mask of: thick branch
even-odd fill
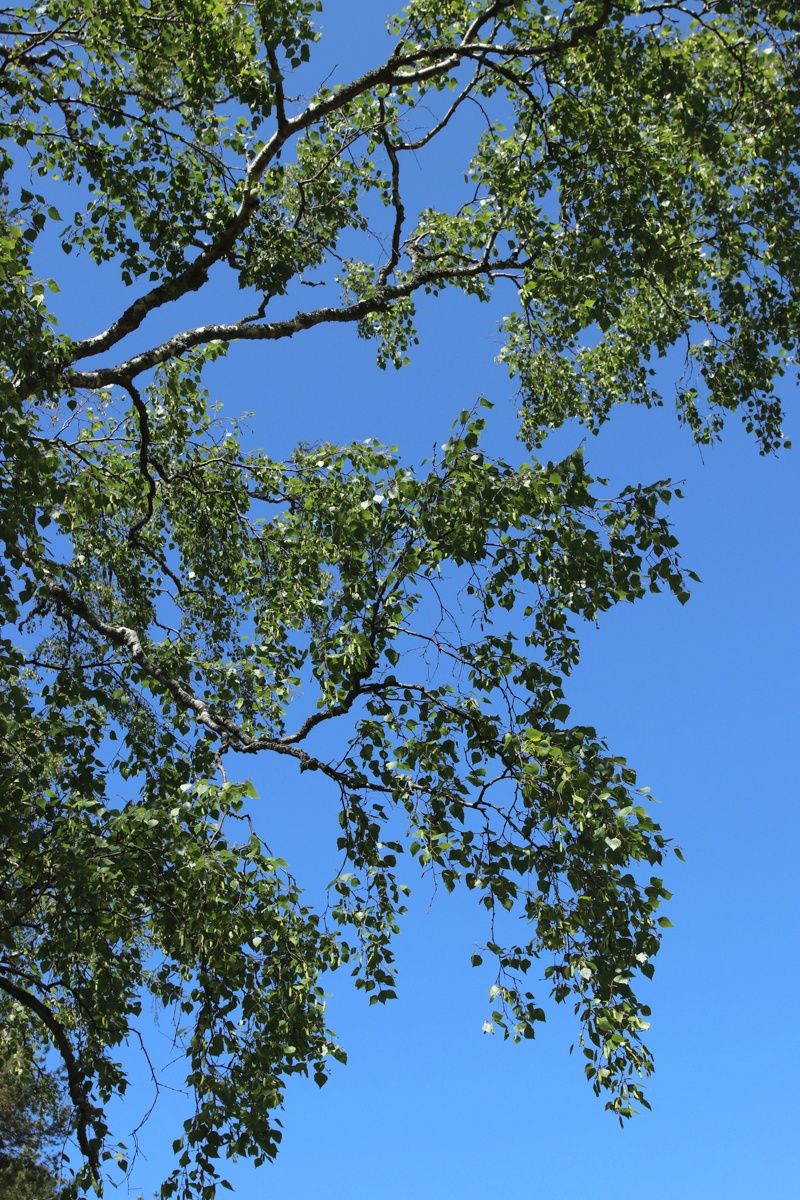
[[[225,228],[177,277],[166,281],[138,299],[103,333],[75,342],[72,348],[72,362],[104,352],[139,327],[148,314],[157,308],[203,286],[210,268],[228,255],[247,226],[259,203],[259,184],[264,172],[291,138],[380,85],[410,84],[452,69],[467,52],[463,43],[457,47],[418,48],[414,53],[395,54],[382,64],[314,104],[309,105],[302,113],[278,123],[278,128],[247,169],[241,202]],[[480,18],[476,18],[464,38],[472,38],[500,6],[493,3]],[[417,63],[433,59],[434,63],[421,70],[413,70]]]
[[[393,301],[410,295],[422,287],[442,281],[491,276],[500,271],[521,271],[525,265],[513,259],[491,263],[483,259],[452,267],[439,266],[416,272],[403,282],[377,289],[373,295],[351,305],[327,306],[314,310],[297,313],[294,317],[265,324],[254,324],[251,317],[239,322],[201,326],[175,335],[159,345],[132,357],[119,365],[91,371],[69,371],[64,382],[76,387],[95,388],[116,384],[127,386],[128,382],[143,372],[181,355],[198,346],[216,342],[251,340],[279,340],[320,324],[357,322],[370,315],[386,310]]]
[[[291,138],[381,85],[404,86],[425,81],[454,69],[465,59],[477,57],[491,70],[487,57],[544,59],[562,54],[588,36],[593,36],[608,20],[613,10],[613,0],[605,0],[596,21],[575,28],[570,35],[538,46],[477,41],[480,30],[509,6],[507,0],[497,0],[477,14],[458,44],[420,47],[404,51],[402,42],[385,62],[290,118],[280,112],[277,129],[248,167],[238,208],[220,234],[174,278],[168,279],[134,302],[102,333],[75,342],[71,348],[72,363],[106,351],[138,328],[149,314],[158,308],[202,287],[207,280],[210,268],[228,256],[258,208],[260,182],[265,172]],[[20,390],[23,395],[31,395],[38,381],[35,377],[21,382]]]

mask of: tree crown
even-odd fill
[[[720,436],[726,416],[738,411],[764,453],[785,444],[775,382],[794,361],[798,326],[798,18],[770,0],[581,0],[552,6],[535,0],[417,0],[391,21],[386,57],[356,80],[319,82],[313,74],[320,4],[196,0],[79,4],[52,1],[0,10],[3,99],[1,534],[5,543],[0,713],[5,761],[0,989],[20,1025],[47,1037],[63,1061],[83,1165],[73,1186],[99,1185],[109,1148],[104,1106],[127,1085],[114,1048],[132,1039],[146,994],[175,1013],[194,1101],[163,1194],[212,1195],[221,1154],[272,1158],[281,1135],[275,1116],[288,1075],[311,1071],[319,1083],[343,1053],[326,1024],[321,975],[346,962],[372,1002],[394,996],[393,947],[407,889],[401,855],[410,854],[444,883],[476,891],[489,919],[484,955],[496,965],[490,1026],[528,1038],[546,1013],[531,980],[538,970],[555,1000],[574,1003],[590,1083],[620,1118],[631,1115],[653,1063],[642,1039],[649,1013],[636,985],[659,948],[665,843],[627,766],[590,727],[570,725],[563,680],[579,658],[578,621],[666,587],[684,602],[689,586],[665,512],[673,486],[639,483],[609,497],[580,456],[514,466],[483,454],[481,409],[463,411],[436,458],[414,471],[382,445],[303,446],[285,463],[256,450],[204,391],[205,368],[244,341],[310,340],[317,325],[350,324],[374,343],[381,366],[403,366],[416,338],[414,297],[455,288],[480,299],[509,294],[501,358],[519,385],[522,436],[531,452],[570,418],[597,429],[618,403],[662,404],[662,365],[684,359],[675,393],[678,415],[700,442]],[[340,805],[339,869],[324,916],[303,902],[297,882],[249,824],[247,762],[276,753],[326,777]],[[80,339],[54,322],[35,254],[55,234],[63,249],[114,269],[132,296],[105,329]],[[451,207],[409,200],[407,163],[432,156],[459,122],[482,122]],[[226,274],[243,294],[236,318],[182,326],[184,297],[223,292]]]

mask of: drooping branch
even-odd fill
[[[75,1112],[76,1134],[79,1146],[95,1182],[99,1183],[101,1178],[99,1157],[96,1140],[90,1136],[90,1129],[102,1116],[101,1111],[90,1101],[85,1077],[63,1025],[48,1006],[33,993],[13,982],[0,969],[0,989],[17,1003],[34,1014],[46,1028],[64,1064],[69,1095]]]
[[[370,690],[366,683],[376,664],[371,662],[365,670],[355,674],[345,700],[325,712],[308,718],[296,733],[282,737],[253,735],[231,718],[215,709],[156,663],[143,647],[140,635],[130,627],[105,621],[86,600],[72,592],[54,573],[55,564],[44,565],[35,561],[22,547],[16,546],[14,551],[34,573],[52,599],[72,613],[112,645],[124,649],[145,677],[160,684],[178,705],[193,712],[199,724],[221,739],[228,746],[242,753],[269,751],[296,758],[302,770],[320,771],[345,788],[355,786],[350,776],[311,754],[296,744],[307,736],[316,725],[327,718],[346,714],[359,696]]]
[[[400,241],[405,214],[400,188],[400,166],[398,156],[386,126],[386,110],[384,98],[380,96],[379,105],[381,120],[381,138],[391,165],[391,201],[395,214],[389,258],[379,271],[378,282],[379,289],[385,287],[387,280],[399,262],[401,254]]]
[[[128,540],[136,541],[137,536],[153,516],[156,487],[155,480],[151,472],[148,454],[150,442],[150,430],[147,409],[138,390],[131,380],[126,380],[124,385],[130,397],[137,416],[139,427],[139,464],[140,472],[147,484],[147,491],[146,510],[143,516],[135,522],[128,532]]]
[[[480,63],[473,76],[456,97],[445,113],[427,132],[416,139],[395,143],[394,148],[396,152],[409,151],[413,152],[423,148],[447,127],[453,117],[466,99],[470,98],[483,71],[483,67]]]

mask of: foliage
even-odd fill
[[[204,369],[243,341],[312,340],[314,326],[347,322],[375,343],[380,364],[401,366],[416,338],[414,296],[456,288],[481,300],[512,288],[502,359],[519,382],[523,437],[530,451],[571,417],[595,430],[621,401],[659,405],[657,362],[686,355],[676,410],[700,442],[719,436],[728,413],[739,412],[764,453],[784,444],[775,382],[793,362],[798,333],[798,18],[772,0],[488,0],[415,0],[391,24],[391,50],[361,78],[328,86],[313,76],[318,4],[308,0],[48,1],[1,10],[5,205],[2,212],[2,571],[0,984],[20,1040],[44,1036],[62,1059],[83,1163],[73,1187],[99,1186],[113,1150],[104,1112],[127,1083],[118,1048],[135,1041],[145,998],[170,1011],[194,1100],[163,1195],[213,1195],[220,1156],[274,1157],[281,1135],[276,1115],[287,1076],[311,1071],[320,1084],[344,1053],[327,1027],[321,976],[346,963],[372,1003],[394,996],[392,942],[405,906],[404,853],[445,885],[473,890],[488,913],[485,954],[496,966],[490,1027],[526,1039],[545,1016],[541,989],[574,1006],[590,1084],[621,1119],[632,1114],[653,1063],[642,1039],[649,1013],[637,987],[659,946],[665,841],[627,767],[589,727],[571,726],[562,684],[579,657],[578,622],[666,587],[684,603],[688,585],[664,511],[675,490],[664,481],[607,496],[576,453],[559,463],[493,461],[481,452],[482,415],[463,411],[438,456],[415,471],[382,445],[304,446],[283,463],[254,448],[204,391]],[[248,820],[247,756],[278,754],[326,777],[340,805],[339,869],[325,914],[314,911]],[[113,268],[136,295],[104,331],[78,340],[56,326],[36,255],[54,243]],[[485,122],[450,207],[410,213],[404,163],[431,154],[470,110]],[[215,290],[222,271],[244,292],[240,318],[181,328],[182,297]],[[306,309],[304,283],[320,287],[320,306]]]
[[[3,1004],[5,1030],[0,1045],[0,1187],[6,1200],[49,1200],[58,1192],[60,1169],[58,1154],[69,1131],[70,1110],[65,1101],[61,1080],[45,1067],[41,1053],[23,1052],[14,1042],[10,1005]]]

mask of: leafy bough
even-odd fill
[[[6,656],[3,715],[12,782],[5,792],[5,827],[26,830],[5,867],[6,919],[0,988],[48,1026],[63,1050],[87,1176],[98,1178],[106,1146],[105,1103],[127,1085],[113,1048],[136,1037],[144,990],[174,1013],[197,1107],[185,1126],[171,1188],[211,1186],[218,1153],[271,1158],[281,1135],[275,1114],[287,1076],[312,1069],[319,1083],[343,1052],[326,1026],[320,975],[346,962],[373,1002],[394,996],[393,944],[409,889],[398,864],[406,851],[449,890],[462,883],[488,911],[485,950],[497,967],[490,1025],[515,1038],[532,1037],[545,1003],[526,981],[539,961],[553,998],[575,1003],[592,1084],[620,1117],[630,1116],[652,1062],[642,1042],[648,1010],[633,987],[636,975],[650,975],[660,936],[657,909],[667,894],[657,874],[667,844],[635,789],[635,774],[587,728],[570,726],[561,683],[579,657],[573,618],[592,620],[613,605],[668,587],[684,601],[686,584],[662,508],[672,495],[663,483],[599,501],[579,453],[558,464],[512,466],[485,458],[478,442],[484,419],[465,412],[436,460],[416,474],[379,444],[301,449],[287,465],[243,449],[240,431],[209,415],[189,363],[168,369],[133,413],[113,401],[74,411],[55,433],[27,429],[50,500],[33,511],[19,500],[27,491],[5,466],[8,503],[18,497],[14,549],[23,587],[6,591],[8,608],[30,635]],[[247,823],[243,803],[253,788],[227,779],[240,757],[272,752],[327,777],[340,800],[340,869],[324,915],[303,904],[294,880]],[[319,727],[338,726],[333,757]],[[138,781],[139,795],[125,799],[124,781]],[[145,463],[140,431],[143,415],[149,428]]]

